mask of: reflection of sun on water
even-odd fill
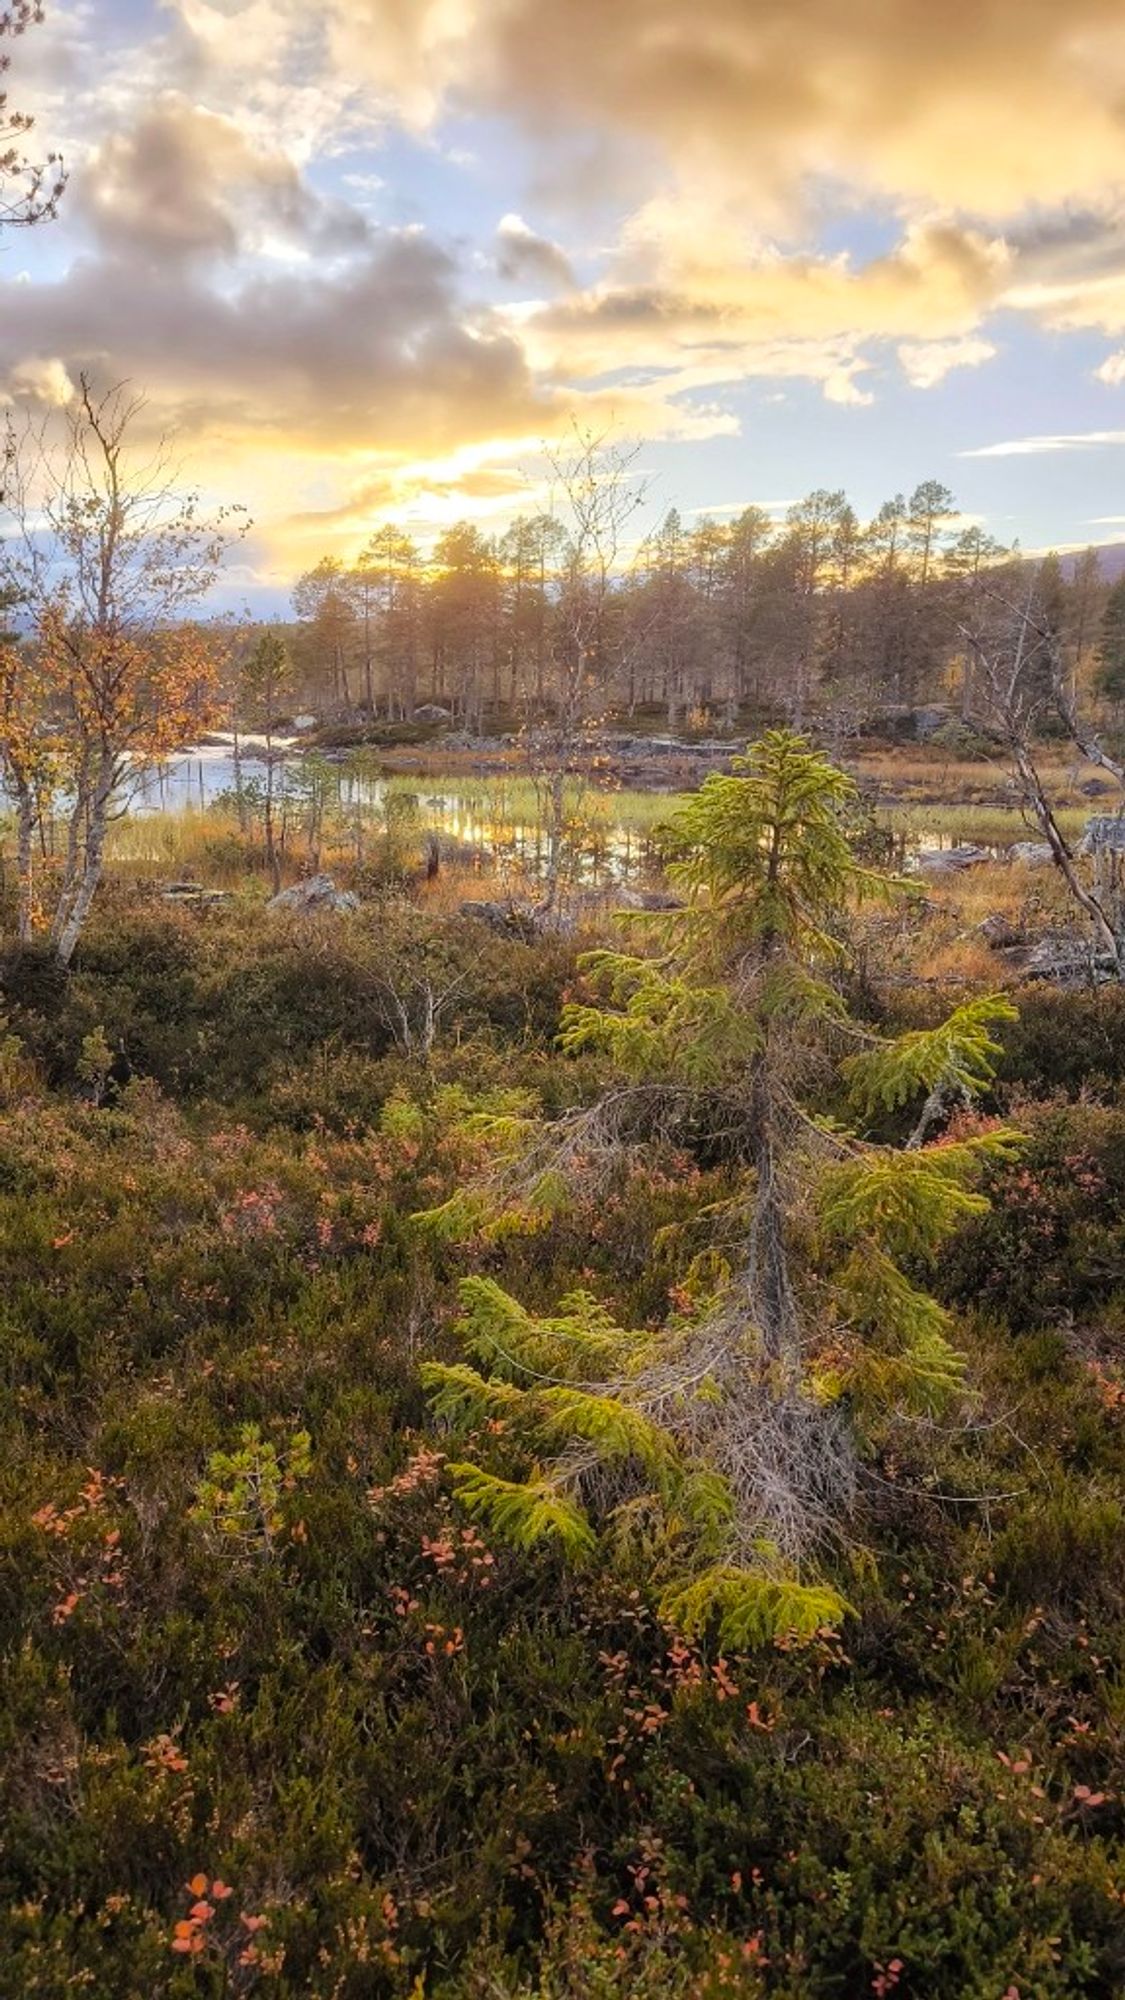
[[[375,831],[397,817],[400,831],[413,825],[422,834],[436,832],[461,851],[456,858],[534,877],[547,865],[549,841],[535,781],[473,780],[455,790],[435,790],[367,774],[348,765],[279,757],[273,771],[279,809],[300,810],[304,786],[327,784],[330,806],[347,822],[362,816]],[[185,814],[197,819],[228,804],[233,817],[239,782],[251,797],[266,783],[266,766],[258,742],[246,741],[237,767],[229,744],[212,744],[173,759],[145,776],[128,802],[129,850],[133,859],[166,862],[173,851],[170,821]],[[652,838],[625,818],[613,795],[575,783],[568,797],[566,834],[572,873],[587,885],[634,879],[651,864]],[[151,839],[138,838],[142,823],[151,829]]]

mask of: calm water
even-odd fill
[[[511,806],[511,789],[502,777],[476,779],[470,788],[445,791],[440,778],[397,779],[393,784],[353,763],[301,758],[299,754],[277,756],[274,772],[276,811],[298,828],[308,809],[311,788],[319,787],[330,815],[381,825],[388,802],[398,801],[404,815],[416,809],[418,826],[436,832],[487,862],[534,874],[546,863],[546,845],[542,828],[528,817],[520,818]],[[175,757],[140,781],[125,803],[133,825],[130,848],[137,853],[139,822],[159,819],[186,811],[204,812],[236,791],[236,766],[229,741],[219,740]],[[598,807],[596,793],[589,826],[576,839],[582,876],[589,882],[637,880],[653,869],[652,833],[613,817],[612,794]],[[247,737],[241,747],[241,784],[252,796],[265,786],[267,771],[262,740]],[[907,862],[925,850],[938,851],[960,844],[956,838],[929,829],[915,834],[907,849]],[[151,860],[156,867],[167,863],[166,844],[154,836]],[[293,741],[277,739],[278,753],[300,750]],[[1014,829],[1013,838],[1027,833],[1022,825]]]
[[[476,779],[471,790],[442,791],[440,778],[397,779],[393,785],[348,763],[279,758],[274,767],[275,809],[299,823],[307,808],[311,786],[326,788],[328,810],[345,818],[370,818],[379,824],[388,804],[398,802],[405,815],[416,809],[418,825],[433,830],[492,863],[507,863],[534,874],[546,863],[546,842],[540,825],[519,817],[508,807],[504,777]],[[204,812],[236,791],[236,765],[230,746],[220,741],[178,756],[141,780],[127,802],[133,822],[187,811]],[[612,808],[595,812],[575,843],[582,855],[581,873],[589,881],[635,879],[647,871],[653,858],[650,835],[612,818]],[[253,795],[266,785],[267,767],[260,744],[251,739],[243,744],[240,758],[242,787]],[[154,861],[161,850],[154,840]],[[136,831],[130,845],[136,851]]]

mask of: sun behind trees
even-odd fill
[[[10,615],[31,629],[23,645],[9,637],[0,647],[0,767],[16,805],[21,938],[27,941],[42,922],[58,963],[69,965],[103,872],[108,828],[129,786],[153,765],[193,740],[217,712],[221,644],[189,619],[216,579],[238,509],[205,519],[196,494],[177,490],[166,449],[142,438],[143,402],[119,387],[99,397],[84,378],[59,437],[42,428],[8,429],[0,511],[11,536],[0,547],[0,582]],[[62,865],[35,871],[35,851],[60,807],[66,828]]]
[[[682,909],[643,917],[653,948],[641,954],[599,950],[582,961],[591,996],[564,1009],[562,1048],[608,1054],[619,1078],[598,1104],[537,1131],[507,1129],[508,1161],[486,1189],[465,1192],[424,1220],[453,1234],[524,1227],[568,1178],[607,1183],[623,1150],[661,1138],[726,1152],[736,1163],[736,1190],[724,1217],[729,1254],[699,1298],[662,1329],[623,1330],[584,1292],[565,1298],[554,1317],[532,1316],[488,1278],[464,1280],[462,1330],[471,1363],[429,1363],[423,1372],[438,1412],[472,1437],[484,1461],[453,1465],[460,1502],[519,1547],[552,1540],[580,1559],[601,1544],[654,1581],[665,1616],[687,1634],[715,1625],[724,1644],[741,1646],[838,1622],[846,1608],[838,1573],[861,1453],[900,1411],[934,1415],[961,1395],[964,1363],[950,1341],[948,1314],[917,1280],[945,1239],[988,1204],[975,1186],[985,1165],[1012,1155],[1015,1133],[978,1124],[952,1136],[942,1128],[988,1084],[998,1049],[990,1030],[1015,1012],[996,995],[968,1001],[939,1026],[883,1042],[850,1015],[845,992],[849,925],[858,903],[905,888],[855,858],[853,782],[797,735],[776,730],[754,745],[732,775],[711,777],[668,827],[669,878],[686,899]],[[839,1064],[855,1129],[805,1108],[831,1060]]]

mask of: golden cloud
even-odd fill
[[[1117,0],[953,0],[939,8],[929,0],[851,0],[614,0],[554,0],[331,0],[329,14],[338,57],[425,119],[451,97],[520,119],[541,136],[594,125],[657,149],[687,185],[702,178],[739,193],[767,216],[788,209],[802,188],[832,180],[873,193],[1002,217],[1039,203],[1090,196],[1125,181],[1125,143],[1121,107],[1125,78],[1125,18]]]

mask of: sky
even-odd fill
[[[1030,551],[1125,540],[1125,6],[1110,0],[612,0],[126,0],[47,0],[46,23],[15,45],[11,102],[36,114],[39,147],[62,148],[72,173],[58,222],[0,239],[0,402],[34,417],[64,404],[80,371],[145,393],[148,424],[173,434],[187,481],[253,515],[227,588],[256,609],[283,605],[292,577],[327,552],[352,558],[375,527],[394,520],[425,544],[461,517],[492,533],[551,499],[543,448],[564,449],[573,424],[637,440],[647,522],[675,504],[689,521],[756,503],[780,511],[814,487],[845,488],[862,516],[926,478],[951,487],[965,518]]]

